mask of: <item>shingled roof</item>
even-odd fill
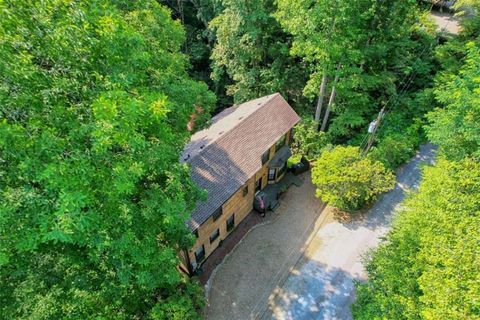
[[[212,125],[208,128],[194,134],[182,153],[180,161],[189,163],[191,170],[191,178],[199,187],[207,191],[207,201],[198,202],[187,224],[194,231],[200,226],[225,202],[254,175],[262,168],[261,155],[274,144],[284,134],[301,119],[280,94],[275,93],[224,110],[212,119]]]

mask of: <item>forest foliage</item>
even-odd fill
[[[179,154],[191,134],[186,125],[194,118],[196,130],[208,125],[210,116],[233,104],[279,91],[305,120],[297,126],[293,151],[317,162],[312,176],[325,200],[349,211],[362,206],[393,186],[393,170],[410,157],[424,137],[423,124],[428,120],[427,137],[440,146],[443,157],[436,168],[427,169],[421,191],[408,202],[405,216],[370,264],[371,282],[359,288],[360,296],[354,315],[368,319],[404,311],[410,318],[477,316],[479,308],[471,299],[479,288],[450,268],[452,261],[441,257],[458,252],[460,243],[452,238],[420,238],[421,232],[432,232],[434,227],[473,245],[464,235],[475,220],[478,148],[478,74],[479,70],[478,19],[465,19],[463,34],[438,47],[439,39],[424,7],[414,0],[311,1],[307,0],[148,0],[142,1],[0,0],[0,319],[197,319],[204,303],[201,287],[178,270],[178,252],[191,246],[194,238],[184,224],[202,192],[190,181],[188,168],[178,163]],[[367,158],[360,154],[367,126],[383,106],[390,109],[377,133],[377,141]],[[464,274],[473,275],[475,260],[479,258],[470,251],[464,258]],[[457,3],[479,11],[477,0],[462,0]],[[451,194],[442,198],[440,177],[445,180]],[[453,290],[459,301],[447,292],[449,281],[461,281]],[[439,250],[440,260],[432,260],[424,250]],[[401,246],[412,233],[411,248],[396,247],[395,236]],[[398,277],[392,261],[398,261],[406,270]],[[433,219],[438,213],[439,223],[426,226],[425,219]],[[432,239],[443,241],[445,247],[434,247]],[[459,307],[448,314],[448,303]],[[472,200],[457,204],[454,197]],[[455,179],[463,179],[461,187],[454,184]],[[425,214],[427,204],[436,210]],[[384,293],[394,293],[393,299],[386,299]],[[434,268],[441,264],[447,275]],[[434,310],[437,303],[445,307]]]
[[[393,173],[385,168],[381,162],[377,161],[373,161],[369,158],[363,157],[358,147],[346,146],[348,147],[338,146],[330,150],[325,150],[315,163],[315,165],[312,170],[312,181],[316,187],[316,196],[324,202],[342,210],[349,211],[357,210],[374,201],[379,194],[393,189],[395,182],[395,177]]]
[[[463,22],[466,26],[458,37],[437,48],[437,57],[442,70],[436,75],[434,88],[425,90],[433,97],[432,103],[437,107],[427,115],[429,123],[426,127],[427,137],[439,146],[437,161],[434,166],[424,168],[419,190],[410,194],[398,216],[391,231],[378,249],[369,254],[367,261],[368,282],[357,285],[357,301],[353,308],[354,318],[362,319],[480,319],[480,245],[480,187],[479,144],[480,132],[478,122],[480,111],[478,107],[480,96],[479,86],[480,63],[478,30],[471,29],[479,24],[469,18]]]
[[[188,141],[187,123],[196,105],[206,112],[214,107],[215,99],[205,84],[191,80],[187,73],[188,58],[180,51],[186,35],[180,23],[171,19],[170,12],[154,1],[91,1],[85,2],[48,0],[40,2],[32,1],[0,1],[0,241],[0,313],[2,319],[182,319],[195,318],[203,303],[202,292],[178,270],[177,250],[191,246],[193,238],[184,223],[200,192],[189,180],[188,168],[177,163],[182,143]],[[196,121],[203,123],[205,118],[200,114]]]

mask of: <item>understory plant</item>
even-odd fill
[[[386,169],[384,165],[378,161],[374,161],[367,157],[362,157],[358,147],[346,146],[338,146],[331,150],[324,151],[320,157],[316,162],[312,172],[312,181],[316,186],[316,196],[323,201],[342,210],[351,212],[359,209],[376,199],[379,194],[391,190],[394,186],[395,182],[395,178],[392,172]]]
[[[382,137],[380,137],[377,146],[372,149],[368,155],[373,161],[380,161],[387,169],[394,170],[414,156],[417,149],[420,143],[422,135],[421,130],[422,121],[416,121],[404,131],[400,132],[390,132]]]

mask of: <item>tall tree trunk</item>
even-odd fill
[[[320,119],[324,98],[325,94],[325,90],[327,79],[326,72],[324,71],[321,82],[318,99],[316,107],[315,116],[315,117],[316,128],[317,132],[320,126]]]
[[[320,119],[325,93],[325,89],[327,82],[327,73],[325,69],[323,72],[318,101],[317,100],[317,105],[315,115],[316,131],[319,131],[320,123]],[[337,5],[337,1],[339,0],[335,0],[334,5],[332,21],[331,28],[328,37],[329,38],[328,42],[330,42],[333,34],[335,31],[336,19]]]
[[[336,85],[339,79],[339,75],[337,74],[335,77],[332,87],[332,88],[328,104],[323,120],[322,125],[320,131],[324,132],[328,121],[329,115],[331,111],[332,106],[334,102],[336,93]]]

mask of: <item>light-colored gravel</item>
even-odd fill
[[[434,147],[426,144],[415,157],[398,171],[396,188],[385,195],[365,214],[365,218],[354,219],[349,222],[339,222],[332,219],[332,211],[314,197],[315,187],[310,183],[309,173],[303,174],[304,184],[300,187],[291,186],[276,213],[278,216],[270,223],[259,226],[249,232],[245,237],[224,260],[209,281],[210,287],[204,318],[213,320],[230,319],[351,319],[350,306],[354,298],[354,290],[353,279],[364,280],[365,276],[362,266],[361,257],[368,249],[377,246],[380,237],[387,232],[395,210],[404,198],[407,190],[416,187],[420,179],[420,168],[423,164],[432,162],[434,157]]]
[[[315,187],[310,183],[309,171],[301,177],[304,181],[301,187],[291,186],[285,195],[275,213],[277,217],[270,223],[261,225],[250,231],[226,258],[214,273],[209,281],[209,290],[207,306],[205,312],[205,319],[254,319],[265,313],[268,307],[268,298],[276,287],[285,280],[292,268],[301,256],[306,243],[316,232],[322,221],[321,213],[325,207],[314,195]]]
[[[432,145],[423,145],[416,157],[399,170],[397,174],[397,184],[395,189],[385,194],[364,216],[345,223],[334,221],[325,224],[319,230],[305,252],[284,283],[277,287],[269,299],[269,310],[262,315],[264,319],[351,319],[350,306],[354,299],[354,287],[353,280],[365,280],[365,274],[362,263],[362,256],[370,249],[378,245],[381,237],[385,235],[388,230],[395,212],[406,195],[407,190],[416,188],[421,176],[421,165],[432,163],[434,158],[434,149]]]

